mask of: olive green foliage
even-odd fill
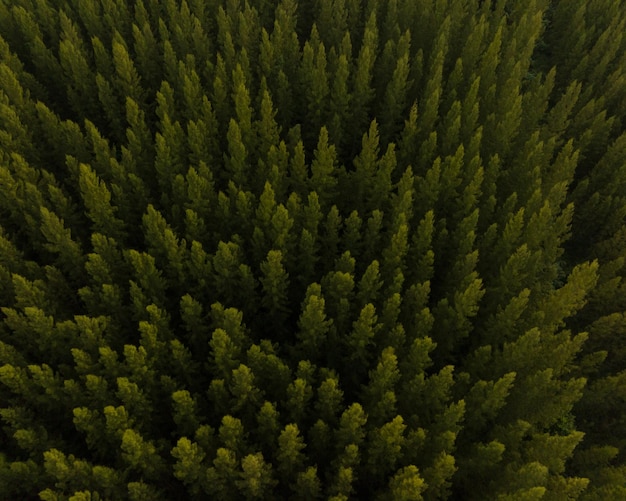
[[[0,0],[0,499],[85,500],[258,499],[501,500],[626,500],[626,9],[616,0],[279,0]]]

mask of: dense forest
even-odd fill
[[[626,499],[626,2],[619,0],[0,0],[0,500],[325,500],[614,501]]]

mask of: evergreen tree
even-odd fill
[[[626,14],[621,3],[609,0],[449,1],[320,0],[305,2],[167,0],[101,1],[0,0],[0,499],[320,499],[617,500],[626,498],[626,350],[624,346],[626,295],[626,134]]]

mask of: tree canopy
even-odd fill
[[[626,7],[616,0],[300,0],[0,0],[0,499],[83,500],[256,499],[499,500],[626,500],[626,311]]]

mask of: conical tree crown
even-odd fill
[[[449,0],[279,0],[172,0],[102,1],[0,0],[0,498],[58,500],[260,499],[501,500],[626,500],[626,250],[626,9],[616,0]]]

